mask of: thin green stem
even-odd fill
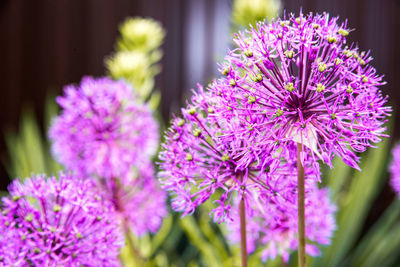
[[[305,172],[304,167],[301,161],[302,144],[297,142],[297,159],[298,181],[298,267],[306,267],[306,260],[305,247],[306,243],[305,234]]]
[[[131,232],[128,221],[128,219],[124,214],[122,221],[122,225],[125,235],[127,244],[134,256],[137,261],[139,267],[144,261],[144,260],[142,256],[138,249],[136,248],[134,240],[132,239]],[[114,180],[115,183],[113,189],[113,195],[115,199],[115,209],[119,212],[124,213],[124,207],[122,203],[121,196],[122,192],[121,191],[119,180],[116,177]]]
[[[240,226],[241,246],[241,257],[242,267],[247,267],[247,249],[246,230],[246,224],[245,207],[244,198],[242,197],[239,208],[240,220]]]
[[[136,249],[135,243],[132,238],[130,229],[128,224],[127,219],[124,218],[123,221],[123,226],[126,239],[128,246],[131,250],[134,256],[137,261],[137,263],[143,263],[144,260],[141,254],[137,248]],[[140,264],[139,265],[140,267]]]
[[[287,267],[287,265],[283,256],[281,257],[282,263],[282,267]]]

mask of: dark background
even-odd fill
[[[5,131],[18,131],[18,126],[24,106],[31,105],[45,135],[47,131],[43,125],[45,99],[47,95],[60,95],[63,84],[78,83],[83,75],[104,76],[104,57],[112,53],[118,33],[118,25],[128,16],[148,16],[160,21],[168,33],[163,46],[164,56],[162,60],[163,71],[157,78],[157,86],[162,92],[161,113],[165,120],[183,104],[186,94],[197,82],[206,83],[216,72],[217,67],[216,62],[221,60],[226,52],[230,41],[230,24],[231,0],[143,0],[139,1],[125,0],[37,0],[33,1],[11,0],[0,0],[0,50],[1,54],[0,71],[1,94],[0,99],[0,157],[2,163],[0,167],[0,189],[5,190],[9,180],[6,170],[7,158],[4,136]],[[333,16],[339,15],[343,20],[348,17],[350,27],[357,29],[349,35],[350,41],[357,41],[362,50],[371,49],[374,60],[372,64],[380,74],[385,74],[386,85],[382,88],[385,94],[389,94],[391,104],[395,110],[400,102],[400,1],[396,0],[339,0],[333,1],[319,0],[292,1],[286,0],[282,4],[285,11],[298,13],[301,7],[305,13],[327,11]],[[394,131],[394,138],[399,137],[400,123],[396,123]]]

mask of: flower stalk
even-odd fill
[[[127,216],[123,215],[122,222],[123,232],[124,230],[126,244],[132,253],[135,260],[138,265],[136,266],[140,266],[140,265],[144,260],[141,254],[137,248],[136,249],[135,243],[132,237],[132,235],[129,224],[129,219]],[[113,191],[113,197],[115,200],[115,207],[116,211],[122,213],[120,214],[125,214],[124,209],[123,203],[121,199],[121,186],[119,180],[116,178],[114,178],[114,185],[112,189]]]
[[[239,207],[240,221],[240,226],[241,246],[241,257],[242,267],[247,267],[247,248],[246,229],[246,223],[245,206],[244,199],[242,196]]]
[[[302,144],[297,142],[297,159],[298,181],[298,267],[305,267],[306,263],[305,244],[306,244],[305,237],[305,172],[304,167],[301,161]]]

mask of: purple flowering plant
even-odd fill
[[[247,139],[239,140],[235,142],[226,142],[221,138],[228,127],[233,128],[237,131],[242,131],[243,125],[232,117],[229,121],[213,114],[218,105],[217,99],[204,91],[200,84],[198,90],[194,92],[191,103],[186,108],[182,109],[182,117],[173,118],[160,154],[160,171],[159,175],[164,188],[173,194],[172,208],[177,211],[183,212],[183,216],[194,213],[196,207],[208,200],[211,196],[215,194],[214,202],[216,207],[212,211],[215,222],[223,222],[231,219],[230,213],[232,201],[237,195],[245,200],[247,206],[251,202],[256,202],[263,194],[274,197],[280,195],[280,190],[270,178],[288,171],[289,164],[285,162],[279,165],[275,166],[282,153],[278,153],[274,156],[265,156],[260,159],[254,158],[246,168],[239,168],[242,157],[238,156],[249,147]],[[310,170],[309,176],[318,179],[319,171]],[[292,145],[291,149],[285,150],[289,159],[289,153],[296,153]],[[275,164],[273,168],[269,167],[272,162]]]
[[[216,219],[228,215],[231,208],[231,197],[233,190],[239,193],[240,203],[245,202],[248,210],[252,210],[249,200],[255,200],[266,191],[273,196],[283,194],[269,185],[275,171],[295,160],[298,173],[297,198],[299,253],[299,265],[305,267],[305,248],[306,244],[305,223],[305,186],[310,178],[310,170],[319,181],[319,160],[332,167],[332,159],[336,155],[352,168],[359,169],[357,153],[362,152],[387,137],[384,126],[391,111],[391,107],[385,106],[388,97],[383,96],[379,87],[385,83],[370,64],[372,58],[368,52],[360,51],[356,45],[347,43],[346,38],[352,30],[347,27],[347,21],[339,25],[338,18],[329,18],[328,14],[304,15],[300,12],[298,17],[292,14],[267,22],[261,22],[247,31],[236,33],[234,41],[238,47],[229,53],[221,69],[224,77],[215,81],[204,94],[201,88],[186,109],[182,111],[184,118],[175,118],[168,132],[161,156],[162,181],[166,189],[175,192],[176,196],[172,204],[174,209],[189,214],[220,188],[224,191],[216,201],[219,205],[213,212]],[[244,217],[248,216],[240,204],[240,213],[242,260],[244,256],[246,232],[242,227],[246,224]],[[246,267],[246,259],[241,265]],[[271,176],[265,175],[265,169]]]
[[[372,59],[369,54],[359,50],[356,45],[347,43],[346,38],[351,31],[347,26],[347,21],[338,25],[338,18],[329,18],[328,14],[304,15],[300,12],[298,17],[292,14],[270,22],[261,22],[245,32],[236,34],[235,41],[238,47],[229,53],[222,71],[224,77],[215,82],[210,91],[220,99],[222,108],[216,111],[221,116],[236,117],[247,126],[245,131],[232,131],[226,135],[227,141],[249,139],[253,153],[243,152],[243,163],[248,164],[247,158],[260,157],[265,154],[270,154],[279,149],[286,150],[291,142],[297,143],[298,159],[298,176],[299,266],[305,266],[305,224],[304,159],[307,154],[313,158],[313,168],[318,169],[318,159],[332,167],[331,161],[334,155],[340,156],[345,163],[354,168],[359,169],[358,164],[359,158],[356,153],[362,152],[380,142],[382,137],[386,137],[384,125],[392,108],[385,106],[387,99],[378,88],[385,83],[369,63]]]
[[[55,157],[69,169],[75,171],[83,176],[94,176],[102,178],[120,177],[129,174],[132,165],[140,164],[143,158],[150,158],[156,152],[158,143],[158,125],[147,105],[136,102],[132,88],[126,83],[122,81],[114,81],[109,78],[102,78],[96,79],[89,77],[84,77],[79,86],[70,85],[65,87],[64,91],[65,95],[57,98],[58,103],[62,109],[62,114],[55,119],[48,135],[53,142],[52,150]]]
[[[223,116],[236,116],[243,124],[247,125],[247,131],[243,132],[232,131],[230,138],[248,138],[249,134],[258,140],[257,145],[264,149],[255,150],[262,154],[281,148],[285,149],[287,143],[293,141],[302,144],[304,150],[312,155],[316,160],[320,159],[330,166],[333,155],[338,155],[350,166],[358,169],[359,158],[356,153],[361,152],[386,137],[384,124],[391,109],[385,105],[387,97],[383,96],[378,87],[385,83],[370,64],[372,58],[368,52],[360,51],[356,45],[347,43],[346,39],[352,30],[347,25],[347,20],[339,25],[337,17],[330,19],[328,14],[305,15],[301,13],[296,17],[293,13],[269,22],[259,22],[257,26],[236,34],[234,41],[238,47],[230,52],[221,70],[225,77],[218,80],[209,90],[220,97],[223,109],[218,111]],[[250,155],[243,153],[244,158]]]
[[[223,76],[204,89],[200,86],[182,112],[181,117],[173,117],[159,156],[160,178],[163,188],[172,195],[172,208],[185,216],[193,214],[197,208],[207,201],[212,202],[211,215],[217,223],[225,222],[230,232],[227,239],[234,243],[241,242],[242,266],[247,266],[247,254],[259,250],[263,261],[280,257],[286,264],[292,251],[299,249],[299,266],[305,266],[305,253],[315,257],[321,253],[319,245],[328,245],[336,228],[335,214],[336,206],[329,200],[330,190],[318,188],[317,182],[321,180],[320,161],[331,167],[335,154],[351,167],[359,170],[359,154],[388,136],[384,125],[391,111],[386,105],[387,97],[382,95],[380,88],[385,82],[370,64],[372,57],[345,40],[353,29],[324,13],[304,15],[300,12],[299,17],[292,14],[270,21],[259,22],[245,31],[235,34],[234,42],[238,47],[229,52],[221,68]],[[56,98],[63,111],[53,122],[49,135],[53,143],[52,153],[71,173],[60,178],[40,176],[12,183],[9,197],[4,198],[0,218],[0,265],[45,266],[61,265],[76,266],[111,266],[120,265],[117,258],[124,243],[124,232],[133,254],[137,252],[130,233],[138,237],[157,232],[167,214],[166,194],[154,180],[155,170],[151,161],[157,150],[159,140],[158,125],[150,110],[126,82],[103,78],[85,77],[79,85],[65,86],[64,95]],[[392,184],[396,192],[400,190],[398,175],[398,147],[395,147],[391,166]],[[139,251],[137,257],[140,266],[142,258]]]
[[[183,216],[193,213],[197,207],[210,199],[214,202],[214,207],[211,212],[216,222],[237,222],[241,218],[239,235],[247,233],[251,236],[252,226],[246,232],[246,222],[241,220],[247,218],[251,220],[264,213],[268,213],[272,205],[282,213],[270,213],[270,221],[280,221],[283,214],[296,212],[297,184],[293,183],[296,171],[297,160],[295,143],[288,143],[286,149],[258,158],[254,157],[251,163],[246,167],[239,163],[243,159],[241,151],[248,149],[248,139],[239,139],[234,142],[226,142],[222,136],[226,133],[226,129],[235,128],[238,132],[243,130],[244,125],[232,116],[228,121],[225,117],[217,116],[213,111],[219,107],[218,99],[205,91],[200,85],[187,107],[182,110],[182,118],[178,117],[173,118],[160,154],[160,171],[159,175],[164,188],[173,194],[172,208],[177,211],[183,212]],[[320,174],[319,169],[313,168],[311,156],[306,156],[304,162],[306,167],[307,182],[312,184],[319,180]],[[328,225],[331,233],[335,224],[333,219]],[[297,231],[291,229],[292,236],[297,236]],[[290,249],[296,247],[296,242],[292,242]],[[322,230],[315,228],[314,233]],[[266,236],[263,240],[267,240],[270,236]]]
[[[158,147],[158,125],[147,105],[139,102],[131,87],[123,81],[114,81],[108,78],[102,78],[96,79],[87,77],[77,86],[66,86],[65,95],[56,99],[63,109],[60,116],[55,119],[49,133],[50,138],[53,142],[52,150],[56,158],[69,169],[82,179],[90,179],[94,180],[103,197],[111,203],[116,211],[115,215],[127,235],[130,246],[134,246],[131,236],[132,232],[137,238],[149,233],[155,233],[160,228],[163,218],[167,215],[166,194],[160,187],[154,178],[154,168],[151,159]],[[148,198],[149,194],[155,197]]]
[[[61,173],[59,178],[54,177],[36,176],[27,179],[23,182],[16,180],[9,186],[10,196],[2,198],[3,206],[0,216],[0,266],[54,266],[58,265],[71,266],[119,266],[118,256],[120,248],[124,245],[124,236],[121,228],[114,218],[115,212],[112,205],[102,197],[95,187],[93,182],[89,180],[82,181],[73,176]]]
[[[153,164],[150,162],[143,162],[133,171],[129,175],[109,181],[103,180],[100,186],[106,199],[111,200],[119,218],[125,225],[135,236],[140,237],[147,233],[156,233],[159,229],[162,223],[163,218],[167,216],[168,211],[166,205],[167,195],[160,187],[155,177]]]

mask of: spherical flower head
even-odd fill
[[[22,251],[23,244],[19,241],[21,236],[18,231],[14,230],[10,231],[9,229],[15,227],[15,223],[12,217],[8,216],[9,210],[5,208],[0,216],[0,266],[23,266],[26,262],[24,258],[26,252]]]
[[[282,201],[269,199],[259,199],[259,205],[253,208],[253,212],[247,215],[247,243],[248,253],[252,253],[260,246],[263,262],[269,259],[273,260],[280,255],[286,263],[289,259],[290,253],[296,250],[298,245],[297,192],[296,186],[297,186],[296,178],[294,175],[290,176],[286,176],[286,179],[279,178],[279,182],[281,186],[286,188],[286,200]],[[318,189],[313,182],[306,184],[305,214],[306,238],[309,240],[306,245],[306,253],[312,256],[318,256],[320,252],[316,244],[328,245],[336,227],[334,215],[336,208],[331,202],[329,198],[329,191],[326,189]],[[229,232],[228,237],[233,243],[240,243],[240,225],[239,220],[236,215],[233,220],[227,223]],[[234,207],[236,211],[238,205]],[[289,198],[288,195],[294,195]]]
[[[305,15],[301,14],[296,18],[294,14],[269,22],[261,22],[248,30],[237,34],[234,40],[238,47],[227,56],[227,61],[222,68],[222,74],[226,76],[211,85],[210,91],[221,98],[222,109],[215,111],[224,116],[238,117],[245,124],[251,127],[253,136],[265,136],[256,144],[266,146],[260,153],[267,153],[276,147],[272,147],[278,140],[283,149],[289,141],[302,143],[306,152],[330,165],[334,155],[338,155],[350,166],[359,169],[356,152],[362,152],[375,143],[380,142],[385,130],[384,124],[391,109],[385,106],[386,99],[378,88],[385,83],[369,63],[372,59],[369,54],[361,51],[353,44],[348,45],[346,39],[352,30],[347,27],[347,21],[338,25],[338,18],[329,18],[329,14],[317,15]],[[238,139],[244,139],[237,132],[231,132]],[[242,133],[248,135],[249,131]]]
[[[106,178],[123,176],[130,171],[131,166],[137,164],[143,158],[153,156],[158,146],[158,126],[147,105],[136,102],[131,87],[121,81],[114,81],[108,78],[94,79],[86,76],[79,86],[68,85],[64,90],[65,95],[57,98],[57,102],[63,109],[61,115],[55,119],[49,133],[50,138],[53,142],[52,151],[56,158],[69,169],[73,170],[84,176],[93,175]]]
[[[3,208],[0,217],[1,234],[14,239],[1,239],[0,260],[7,266],[11,265],[58,266],[119,266],[118,256],[119,250],[124,244],[124,236],[118,224],[113,219],[114,212],[110,203],[102,200],[97,193],[93,184],[90,180],[83,181],[68,175],[60,174],[60,178],[40,176],[28,178],[23,182],[16,180],[9,187],[10,197],[3,198]]]
[[[182,118],[174,118],[168,131],[160,155],[160,178],[164,188],[173,194],[172,208],[177,211],[183,212],[183,216],[194,212],[195,208],[212,197],[216,206],[212,211],[215,222],[221,222],[231,218],[230,212],[233,199],[245,199],[246,203],[251,203],[257,200],[259,196],[265,194],[273,197],[281,195],[277,183],[271,183],[271,177],[282,175],[288,172],[296,172],[296,156],[296,145],[289,145],[285,151],[259,156],[260,152],[254,150],[250,139],[246,138],[226,142],[222,137],[226,131],[243,132],[245,126],[233,117],[227,120],[220,116],[214,116],[214,110],[218,108],[218,99],[204,92],[200,85],[187,108],[182,110]],[[319,178],[319,169],[307,168],[307,177],[315,180]],[[281,163],[281,158],[288,158],[285,164]],[[309,167],[309,160],[306,156],[304,160]],[[242,168],[238,167],[244,165],[248,167]],[[249,155],[243,158],[243,154]]]
[[[153,50],[161,46],[165,33],[160,23],[150,18],[144,18],[136,17],[134,18],[129,18],[120,26],[121,38],[118,43],[118,49],[125,51],[131,51],[135,50],[139,51],[148,52]]]
[[[271,19],[275,17],[279,13],[281,8],[280,1],[276,0],[236,0],[233,2],[232,13],[232,21],[237,25],[246,27],[250,24],[255,25],[257,21],[263,20],[267,18]]]
[[[398,144],[393,148],[392,153],[393,158],[391,163],[389,167],[389,169],[391,176],[390,183],[392,187],[399,197],[400,197],[400,144]]]
[[[106,183],[102,184],[102,190],[105,194],[105,198],[111,201],[121,222],[132,231],[132,233],[139,237],[147,233],[156,233],[161,226],[163,218],[169,213],[166,205],[167,195],[165,191],[161,189],[158,183],[154,178],[154,165],[150,162],[144,162],[128,175],[111,181],[105,181]]]

